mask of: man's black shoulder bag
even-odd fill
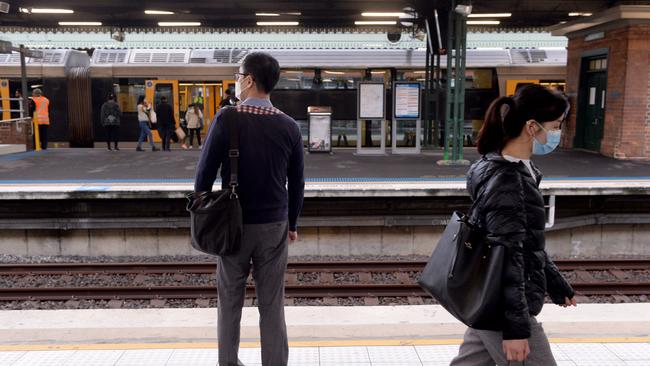
[[[476,329],[493,330],[501,330],[503,322],[503,309],[501,280],[504,263],[505,249],[503,245],[489,243],[485,240],[486,232],[476,223],[480,221],[482,196],[489,182],[486,182],[469,212],[469,216],[458,212],[454,212],[417,283],[455,317],[468,326]]]
[[[188,202],[187,209],[190,213],[192,246],[196,249],[207,254],[222,256],[236,253],[240,247],[243,227],[241,206],[236,190],[238,183],[239,133],[238,123],[232,118],[227,117],[224,110],[223,117],[223,123],[227,123],[229,128],[229,139],[230,181],[227,189],[214,192],[195,192],[187,195]]]

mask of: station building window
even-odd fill
[[[599,59],[593,59],[589,61],[588,70],[589,71],[599,71],[606,70],[608,62],[607,58],[601,58]]]

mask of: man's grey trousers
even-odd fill
[[[219,366],[237,366],[240,337],[240,323],[245,294],[246,282],[252,265],[260,316],[260,325],[262,356],[262,366],[287,366],[289,351],[284,312],[284,275],[286,271],[288,254],[288,221],[275,223],[244,225],[241,249],[234,255],[218,257],[217,281],[218,299],[218,330]]]

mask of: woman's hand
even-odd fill
[[[528,339],[518,339],[516,340],[504,340],[502,343],[502,347],[508,361],[514,361],[521,362],[525,360],[528,356],[530,354],[530,350],[529,346]]]
[[[570,299],[567,297],[565,297],[565,303],[563,304],[559,304],[559,306],[566,308],[566,307],[573,306],[577,306],[577,302],[575,298],[576,297],[574,297]]]

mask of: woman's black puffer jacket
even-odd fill
[[[506,247],[506,255],[502,280],[504,303],[503,339],[525,339],[530,337],[530,328],[529,317],[539,314],[542,308],[547,290],[554,304],[564,304],[566,296],[570,299],[574,296],[574,292],[545,251],[545,215],[543,198],[538,186],[542,177],[538,169],[533,166],[536,176],[532,177],[523,162],[512,163],[496,153],[489,153],[473,164],[468,173],[467,188],[473,201],[478,200],[472,220],[484,228],[489,242],[501,244]]]

